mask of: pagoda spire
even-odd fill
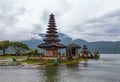
[[[50,14],[49,23],[48,27],[53,28],[57,27],[56,26],[54,14]]]
[[[47,30],[47,34],[45,36],[47,37],[43,40],[47,43],[53,43],[60,42],[60,40],[56,37],[60,37],[57,35],[57,33],[56,29],[57,31],[56,26],[54,14],[50,14],[50,16]]]

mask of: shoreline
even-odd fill
[[[18,58],[14,60],[13,58],[0,58],[0,66],[19,66],[17,65],[26,66],[37,66],[35,67],[44,66],[53,65],[57,65],[62,66],[60,65],[64,66],[62,65],[67,65],[79,63],[80,62],[85,60],[80,58],[78,59],[74,59],[70,61],[68,60],[58,60],[56,64],[55,61],[56,60],[48,60],[44,59],[46,60],[40,59],[32,59],[22,58]]]

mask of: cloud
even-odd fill
[[[50,0],[18,0],[1,0],[0,3],[0,40],[6,40],[4,39],[15,40],[27,40],[33,38],[39,39],[42,38],[37,35],[37,34],[45,32],[48,24],[49,15],[50,13],[54,13],[55,15],[57,27],[59,32],[63,32],[63,33],[67,34],[75,39],[76,38],[81,38],[90,41],[98,41],[102,40],[103,41],[108,40],[115,41],[120,40],[120,31],[119,33],[120,27],[119,29],[120,23],[120,4],[119,6],[120,0],[91,0],[93,1],[87,0]]]
[[[16,5],[20,2],[16,2],[15,0],[11,0],[7,1],[3,0],[5,1],[0,1],[0,36],[1,34],[0,40],[7,40],[5,39],[10,40],[27,40],[33,38],[41,39],[40,38],[38,35],[30,33],[32,32],[31,29],[32,31],[31,27],[29,31],[28,28],[25,27],[25,25],[21,26],[18,24],[20,20],[19,21],[19,16],[24,15],[26,13],[26,9],[24,7],[20,7]]]
[[[101,41],[99,40],[106,41],[120,41],[120,37],[119,39],[120,35],[120,9],[117,9],[117,10],[110,12],[102,16],[86,20],[83,24],[75,26],[75,29],[73,30],[77,29],[76,33],[80,34],[78,35],[80,36],[75,37],[78,38],[80,37],[89,41]]]

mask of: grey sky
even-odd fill
[[[70,36],[74,39],[79,38],[89,41],[120,41],[120,0],[0,0],[0,40],[26,40],[33,38],[35,38],[39,39],[41,38],[37,35],[40,33],[45,33],[47,27],[49,16],[50,13],[54,13],[55,15],[58,31],[66,34]]]

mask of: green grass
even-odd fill
[[[36,64],[40,63],[40,60],[34,59],[27,59],[29,60],[25,60],[21,61],[24,63],[31,64]]]
[[[29,64],[34,64],[47,65],[53,65],[54,64],[54,60],[46,60],[40,59],[42,60],[38,59],[27,59],[29,60],[24,60],[21,62]]]
[[[31,64],[35,64],[46,65],[54,65],[54,60],[40,59],[42,60],[36,59],[29,59],[27,60],[23,60],[23,63]],[[74,64],[78,63],[84,59],[73,59],[72,61],[66,60],[58,60],[58,64],[63,65],[61,64],[66,64],[66,65],[70,64]]]
[[[20,58],[18,59],[22,58],[20,59],[24,58],[27,58],[27,56],[0,56],[0,59],[7,58]]]
[[[7,59],[11,58],[11,59],[15,58],[16,60],[14,62],[24,63],[29,64],[33,64],[37,65],[35,64],[42,65],[54,65],[54,60],[42,59],[27,59],[27,56],[0,56],[0,59],[5,59],[9,58]],[[67,60],[58,60],[58,64],[61,65],[65,64],[66,65],[74,64],[79,63],[79,62],[85,60],[83,59],[72,59],[71,61]]]

